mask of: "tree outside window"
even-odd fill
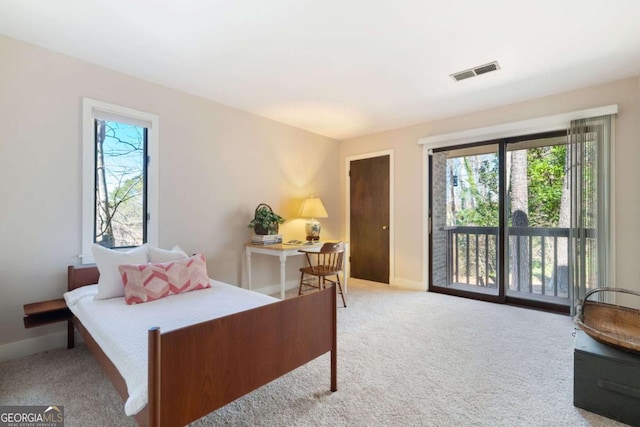
[[[138,246],[146,242],[146,185],[147,131],[145,127],[105,120],[95,119],[95,163],[96,167],[95,180],[95,211],[94,242],[109,248]]]

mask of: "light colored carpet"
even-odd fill
[[[329,357],[323,356],[194,423],[198,426],[226,425],[243,426],[399,426],[618,426],[622,424],[576,408],[572,405],[573,371],[573,323],[569,317],[436,294],[398,290],[387,286],[351,280],[347,308],[339,308],[338,393],[329,392]],[[133,420],[124,416],[123,403],[84,345],[75,349],[51,351],[0,364],[0,404],[65,405],[66,426],[134,426]]]

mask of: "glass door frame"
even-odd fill
[[[567,136],[567,130],[559,130],[491,140],[467,144],[463,144],[434,148],[428,156],[428,177],[429,182],[428,195],[428,249],[429,253],[428,262],[428,291],[491,302],[507,304],[561,313],[570,314],[570,302],[566,305],[550,302],[507,295],[506,287],[508,259],[508,235],[507,230],[508,226],[506,168],[507,146],[510,144],[528,140]],[[475,292],[466,290],[434,285],[432,264],[433,260],[433,235],[432,231],[433,195],[433,157],[431,153],[484,146],[486,145],[497,145],[498,150],[498,244],[496,249],[497,267],[496,275],[498,291],[497,295]]]

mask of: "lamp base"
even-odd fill
[[[321,224],[316,220],[313,219],[308,221],[305,225],[306,241],[318,241],[320,238]]]

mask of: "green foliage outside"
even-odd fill
[[[566,146],[561,145],[527,149],[528,204],[529,226],[534,227],[555,227],[558,223],[562,193],[562,188],[565,170],[565,162]],[[499,209],[498,198],[498,160],[497,155],[482,155],[475,158],[465,157],[461,159],[463,167],[466,173],[466,179],[461,179],[459,184],[461,205],[455,216],[455,224],[461,226],[497,226]]]
[[[460,226],[497,227],[499,215],[498,190],[498,158],[495,153],[451,159],[449,166],[459,174],[456,190],[458,194],[454,213],[450,213],[454,224]],[[566,145],[556,145],[527,149],[528,222],[530,227],[557,227],[559,218],[565,170]],[[465,259],[467,242],[472,253],[486,254],[488,258],[487,282],[484,286],[496,286],[496,253],[494,239],[489,239],[490,248],[486,249],[483,238],[476,242],[474,237],[468,242],[463,238],[458,240],[457,245],[461,259]],[[475,263],[472,258],[469,265],[462,260],[458,268],[458,274],[475,276]],[[533,276],[539,279],[547,274],[542,272],[541,263],[535,256],[531,266]],[[540,253],[540,239],[533,239],[533,252]],[[483,261],[478,267],[481,275],[475,280],[481,280],[485,274],[485,265]],[[508,226],[512,218],[508,217]],[[471,271],[467,272],[467,266]]]
[[[498,199],[498,159],[497,155],[483,155],[475,162],[477,167],[474,168],[469,157],[463,158],[463,165],[468,177],[468,182],[460,181],[461,194],[461,199],[470,202],[462,204],[463,208],[456,214],[456,225],[463,226],[497,226],[498,222],[498,212],[499,208]]]
[[[566,146],[562,145],[529,149],[527,153],[528,165],[528,190],[529,222],[530,226],[545,227],[554,227],[558,224],[565,168],[565,162]]]

